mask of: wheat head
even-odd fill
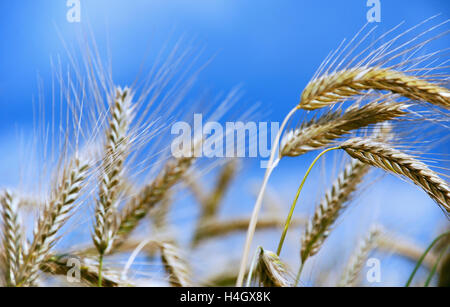
[[[133,96],[129,88],[122,89],[116,88],[115,98],[112,103],[110,109],[111,116],[106,134],[106,143],[100,172],[99,189],[99,196],[96,203],[95,214],[95,221],[93,237],[93,241],[100,254],[103,254],[111,248],[115,234],[117,230],[117,215],[116,211],[117,207],[117,202],[122,184],[123,166],[126,158],[129,145],[129,129],[131,121],[133,117],[133,109],[132,102]]]
[[[380,168],[391,173],[408,178],[416,185],[420,187],[434,200],[447,211],[447,215],[450,211],[450,189],[446,181],[442,179],[433,171],[424,164],[415,158],[392,147],[385,143],[370,139],[352,138],[341,144],[341,148],[345,150],[350,156],[368,165]]]
[[[21,273],[19,285],[26,286],[32,285],[36,278],[40,266],[46,259],[52,246],[56,243],[58,230],[65,224],[81,193],[89,168],[89,164],[75,157],[64,169],[60,182],[53,193],[52,199],[47,203],[37,222],[34,232],[34,237],[27,254],[24,257],[24,264]]]
[[[446,109],[450,109],[450,91],[446,88],[422,78],[405,74],[405,73],[386,68],[374,67],[359,67],[357,68],[340,70],[332,73],[323,75],[313,80],[307,85],[302,94],[299,107],[306,110],[312,110],[321,108],[344,100],[356,95],[361,95],[364,91],[373,90],[386,91],[400,95],[415,101],[426,102]]]
[[[388,121],[406,115],[406,105],[399,103],[385,101],[383,102],[373,101],[361,107],[357,104],[349,108],[343,113],[340,111],[328,112],[316,120],[316,118],[304,124],[298,129],[291,131],[282,139],[280,152],[281,156],[290,156],[292,157],[299,156],[310,151],[323,148],[342,136],[349,133],[354,130],[366,127],[370,125]]]
[[[362,181],[364,176],[369,170],[368,166],[356,160],[354,160],[346,165],[345,169],[341,172],[329,191],[328,190],[324,198],[316,208],[314,215],[307,225],[304,233],[301,239],[301,249],[300,253],[302,264],[310,257],[316,254],[329,234],[332,226],[340,214],[346,203]]]
[[[10,191],[6,190],[0,199],[2,209],[3,231],[3,251],[2,255],[4,264],[4,271],[5,281],[7,286],[15,286],[19,278],[19,270],[23,263],[22,234],[17,212],[17,200]]]

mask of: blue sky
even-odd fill
[[[64,0],[19,0],[0,2],[0,145],[0,185],[13,185],[19,183],[22,152],[19,156],[20,136],[30,137],[33,125],[33,100],[38,98],[38,80],[42,80],[44,91],[49,91],[51,84],[50,58],[60,56],[63,62],[68,60],[62,41],[76,45],[76,34],[80,27],[91,27],[102,51],[110,46],[115,81],[124,85],[132,83],[144,59],[150,64],[165,43],[173,43],[183,36],[189,44],[203,50],[200,61],[213,60],[201,74],[192,95],[205,91],[216,93],[226,91],[240,84],[244,92],[243,106],[259,101],[262,105],[258,120],[280,121],[298,100],[302,90],[324,58],[345,38],[351,38],[366,22],[367,5],[365,0],[331,1],[322,0],[310,1],[197,0],[193,1],[157,0],[108,1],[104,0],[81,0],[81,23],[68,23],[66,19],[67,8]],[[443,223],[442,214],[423,192],[395,178],[389,177],[373,188],[358,208],[349,212],[348,220],[359,220],[357,224],[364,224],[375,217],[359,207],[372,205],[380,220],[413,236],[426,243],[434,234],[433,222]],[[405,20],[406,28],[441,12],[443,21],[450,16],[450,2],[445,0],[381,0],[381,21],[377,34],[382,33]],[[279,167],[271,183],[288,202],[293,198],[299,179],[312,157],[308,156],[301,161],[289,161]],[[257,182],[262,175],[262,171],[256,167],[243,179]],[[447,36],[433,43],[434,50],[446,48],[450,45]],[[245,208],[249,211],[253,203],[249,200]],[[390,196],[392,204],[387,204],[384,197]],[[398,219],[405,210],[411,214]],[[49,107],[51,100],[47,97],[45,101]],[[446,145],[442,150],[449,153]],[[237,200],[231,195],[229,201]],[[299,171],[293,174],[292,167]],[[316,195],[306,196],[313,199]]]

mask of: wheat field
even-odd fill
[[[450,97],[447,50],[428,49],[435,40],[448,40],[448,21],[434,16],[411,28],[394,27],[371,41],[366,39],[374,29],[369,25],[362,28],[349,42],[339,45],[321,64],[309,83],[298,89],[300,100],[294,101],[275,138],[267,168],[254,191],[247,190],[251,211],[230,217],[221,216],[230,204],[226,198],[241,182],[248,160],[236,157],[209,159],[195,155],[207,135],[200,134],[176,157],[171,150],[170,126],[177,121],[190,118],[197,107],[210,120],[222,120],[238,108],[238,120],[254,119],[259,112],[243,102],[238,89],[208,102],[207,107],[185,100],[185,93],[200,71],[185,69],[186,74],[176,75],[174,71],[188,67],[193,55],[190,51],[174,48],[162,63],[155,63],[148,76],[128,85],[115,82],[105,57],[90,37],[79,51],[69,51],[74,58],[82,57],[66,71],[65,64],[54,63],[56,113],[46,117],[40,108],[33,150],[42,162],[35,166],[38,180],[31,180],[31,190],[20,187],[0,187],[1,214],[0,285],[8,287],[76,286],[107,287],[169,286],[178,287],[223,286],[285,287],[322,286],[352,287],[364,285],[365,268],[369,259],[396,256],[397,260],[412,264],[415,270],[402,275],[404,283],[396,286],[450,286],[450,236],[449,231],[450,191],[447,153],[436,150],[448,147]],[[447,223],[428,230],[436,237],[429,249],[403,234],[375,222],[363,231],[345,214],[357,205],[371,212],[370,202],[365,200],[374,184],[393,177],[398,177],[428,198],[441,212]],[[353,227],[352,232],[360,239],[341,255],[342,249],[330,252],[329,242],[338,239],[333,234],[341,222]],[[285,159],[305,163],[307,169],[292,169],[292,176],[283,180],[273,180]],[[293,185],[299,187],[293,199],[284,199],[275,193]],[[185,213],[192,217],[189,228],[177,223]],[[322,167],[325,185],[311,178]],[[194,214],[184,205],[187,198],[196,205]],[[327,266],[315,261],[321,255],[333,262]],[[393,201],[388,191],[378,197],[384,202]],[[309,207],[307,212],[293,211],[296,206]],[[318,194],[317,201],[309,201],[313,193]],[[285,187],[278,186],[297,177]]]

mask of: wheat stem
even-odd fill
[[[102,277],[103,263],[104,255],[102,252],[99,256],[99,260],[98,273],[98,287],[102,287]]]
[[[244,277],[246,271],[248,258],[251,245],[255,231],[259,212],[261,208],[264,194],[270,175],[276,166],[275,159],[275,154],[278,149],[279,143],[281,136],[283,130],[291,116],[298,110],[298,105],[290,111],[281,124],[280,129],[276,137],[274,142],[275,146],[272,148],[271,153],[261,188],[258,194],[253,210],[251,217],[250,222],[247,233],[245,244],[243,250],[239,272],[236,284],[237,287],[241,287],[243,283]]]
[[[450,232],[445,232],[447,233],[444,233],[435,238],[432,242],[427,248],[418,261],[415,267],[409,277],[405,285],[405,287],[409,287],[414,277],[421,265],[426,256],[431,250],[437,242],[449,235],[450,235]]]
[[[299,269],[297,273],[294,285],[294,287],[297,287],[300,280],[301,274],[303,270],[305,262],[303,260],[300,265]]]
[[[334,147],[325,150],[318,155],[313,161],[307,170],[304,176],[298,189],[295,197],[290,209],[280,240],[278,246],[277,251],[277,255],[279,256],[289,227],[291,222],[295,207],[300,194],[306,180],[313,167],[320,158],[326,153],[333,150],[339,149],[341,147]]]
[[[439,255],[428,276],[424,285],[424,287],[428,287],[433,277],[436,272],[440,262],[443,256],[447,253],[448,247],[446,248],[444,248]]]

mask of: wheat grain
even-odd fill
[[[99,197],[96,204],[95,215],[95,223],[93,237],[94,244],[101,255],[108,251],[112,246],[115,234],[117,230],[117,201],[119,196],[123,173],[123,166],[126,158],[129,145],[129,129],[131,121],[133,117],[133,109],[132,102],[133,96],[129,88],[122,89],[118,87],[110,109],[111,117],[109,121],[109,126],[106,135],[106,144],[102,162],[99,184]]]
[[[349,108],[343,113],[340,111],[328,112],[316,120],[314,119],[304,124],[300,128],[286,134],[281,143],[281,156],[299,156],[310,151],[323,148],[344,135],[349,133],[354,130],[366,127],[370,125],[387,121],[406,115],[406,105],[393,102],[383,102],[373,101],[361,107],[357,104]]]
[[[353,138],[341,144],[341,148],[345,150],[349,155],[365,164],[377,167],[394,174],[408,178],[416,185],[420,187],[434,200],[448,212],[450,212],[450,189],[447,183],[443,180],[423,163],[409,155],[393,148],[386,144],[375,140],[358,138]]]
[[[307,85],[302,94],[299,107],[306,110],[312,110],[324,107],[344,100],[353,96],[363,94],[363,91],[372,90],[386,91],[400,95],[410,99],[422,102],[427,102],[446,109],[450,109],[450,91],[447,89],[427,80],[405,74],[405,73],[386,68],[374,67],[357,67],[359,68],[346,69],[323,75],[313,80]]]
[[[339,216],[346,203],[361,182],[364,176],[370,168],[355,159],[346,165],[345,169],[341,172],[329,191],[328,190],[324,198],[316,208],[314,215],[309,222],[301,239],[301,249],[300,253],[302,265],[310,257],[316,254],[329,234],[333,224]]]
[[[345,269],[344,270],[340,280],[337,286],[343,287],[347,287],[354,286],[361,271],[369,254],[376,246],[378,237],[380,233],[379,228],[375,227],[370,230],[368,235],[360,242],[357,248],[352,255]]]
[[[18,204],[16,199],[8,189],[0,199],[2,209],[3,231],[3,252],[2,254],[5,267],[3,268],[7,286],[15,286],[19,277],[19,270],[23,262],[22,253],[22,237],[21,228],[18,217],[17,210]]]
[[[37,223],[34,233],[34,237],[28,252],[24,258],[24,264],[21,273],[19,284],[22,286],[32,285],[37,276],[40,264],[46,259],[51,248],[55,243],[57,239],[56,235],[58,231],[64,224],[69,217],[72,210],[75,206],[77,200],[80,195],[87,173],[89,165],[76,157],[64,170],[60,182],[55,190],[53,194],[52,200],[48,202]]]

